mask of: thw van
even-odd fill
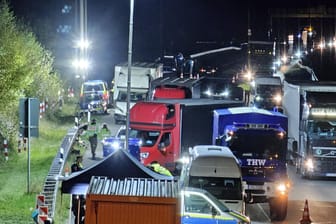
[[[190,151],[190,158],[185,161],[181,171],[180,182],[182,186],[194,187],[204,189],[209,192],[226,205],[230,209],[241,212],[243,215],[245,212],[245,206],[243,192],[242,175],[239,163],[237,159],[228,147],[212,145],[195,145]]]

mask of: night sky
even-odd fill
[[[285,26],[287,32],[300,26],[308,24],[307,20],[299,19],[284,20],[274,19],[271,24],[268,9],[280,8],[293,9],[320,6],[335,7],[335,0],[326,0],[322,1],[314,0],[284,0],[280,1],[252,0],[248,1],[238,0],[233,1],[215,0],[135,0],[133,36],[133,61],[153,61],[164,54],[175,55],[180,51],[186,56],[203,50],[226,46],[230,43],[241,43],[247,41],[247,28],[249,23],[252,30],[252,40],[268,40],[267,32],[272,24],[274,30],[276,25],[283,30]],[[93,44],[89,54],[94,64],[90,73],[94,76],[111,77],[115,64],[127,61],[128,47],[129,17],[129,0],[87,0],[88,8],[88,35]],[[49,29],[56,29],[59,24],[73,19],[74,15],[63,16],[60,12],[63,4],[73,4],[74,0],[29,0],[9,0],[15,14],[19,18],[24,18],[25,23],[38,24],[49,24]],[[65,51],[72,49],[65,42],[75,38],[76,34],[71,32],[56,40],[61,42],[57,45]],[[40,37],[42,42],[49,39],[45,36]],[[335,27],[336,18],[333,18],[333,27]],[[45,30],[49,35],[53,33]],[[57,60],[61,61],[61,56]],[[65,59],[62,63],[66,64]]]

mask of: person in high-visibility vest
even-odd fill
[[[150,163],[147,167],[154,171],[155,172],[159,173],[160,174],[168,176],[172,176],[171,172],[166,168],[160,165],[157,161],[154,161]]]

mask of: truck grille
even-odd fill
[[[323,173],[336,173],[336,158],[329,158],[321,157],[317,157],[316,160],[316,169]]]

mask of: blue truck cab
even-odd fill
[[[287,214],[287,210],[289,183],[286,160],[287,152],[287,140],[288,121],[286,116],[281,113],[267,110],[250,107],[239,107],[235,108],[214,110],[213,131],[213,144],[225,146],[229,147],[239,161],[241,167],[244,189],[247,203],[263,203],[268,202],[270,207],[270,215],[272,220],[284,220]]]

